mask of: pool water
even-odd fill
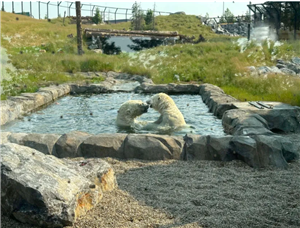
[[[119,130],[115,124],[117,112],[122,103],[128,100],[141,100],[145,102],[153,95],[149,94],[121,93],[110,93],[108,94],[102,94],[87,96],[67,96],[60,99],[51,104],[42,110],[36,112],[17,120],[11,122],[1,127],[1,131],[32,133],[49,133],[62,134],[74,131],[84,131],[92,134],[109,133],[132,133],[133,130]],[[216,118],[213,114],[208,112],[207,106],[203,103],[200,95],[170,95],[182,113],[188,125],[193,126],[172,134],[179,135],[184,135],[187,133],[192,133],[204,135],[224,135],[221,120]],[[158,119],[160,114],[153,109],[149,108],[147,113],[138,118],[143,121],[154,121]],[[159,133],[157,132],[137,131],[134,133]]]

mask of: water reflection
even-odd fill
[[[164,44],[165,39],[147,38],[135,38],[131,37],[130,40],[134,43],[127,46],[134,51],[142,51],[140,50],[156,47],[160,45]]]
[[[93,35],[92,40],[92,44],[88,47],[91,49],[102,49],[103,53],[106,54],[112,55],[113,54],[119,54],[122,52],[128,52],[128,53],[140,51],[144,49],[147,49],[156,47],[160,45],[164,45],[175,44],[178,39],[173,37],[167,38],[160,38],[142,37],[138,37],[118,36],[114,36],[98,37],[100,36],[94,37]]]

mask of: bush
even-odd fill
[[[97,6],[96,11],[94,17],[93,16],[92,21],[96,24],[102,23],[102,16],[98,7]]]

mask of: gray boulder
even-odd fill
[[[7,141],[11,143],[14,143],[22,145],[23,144],[23,140],[26,135],[27,137],[27,133],[11,133],[7,135]]]
[[[278,69],[286,68],[286,65],[281,63],[277,63],[276,66]]]
[[[236,135],[248,135],[263,134],[268,135],[273,134],[269,129],[267,121],[259,115],[243,110],[236,109],[234,110],[229,110],[224,113],[222,120],[222,124],[225,132],[229,134]]]
[[[233,137],[230,143],[231,148],[232,148],[234,154],[236,154],[237,158],[238,159],[243,161],[252,167],[256,168],[260,168],[262,167],[260,163],[256,154],[257,152],[255,139],[252,138],[248,136],[237,136]]]
[[[79,217],[86,214],[86,212],[98,204],[103,195],[101,187],[83,176],[80,171],[72,169],[61,160],[50,155],[46,155],[34,149],[10,143],[1,145],[1,206],[3,213],[13,217],[21,222],[43,227],[57,227],[70,226]],[[110,173],[107,166],[105,173]]]
[[[268,122],[269,129],[276,132],[278,131],[285,132],[296,132],[294,133],[300,132],[300,108],[281,103],[278,103],[277,108],[276,106],[271,110],[257,110],[256,112]]]
[[[13,133],[9,132],[1,132],[0,136],[1,142],[0,140],[1,144],[8,143],[9,142],[8,137]]]
[[[82,154],[79,147],[84,140],[91,136],[91,135],[85,132],[75,131],[65,134],[63,134],[57,141],[54,147],[53,155],[59,158],[63,158],[70,157],[68,158],[80,157],[83,155]]]
[[[233,136],[207,136],[193,135],[189,134],[184,137],[185,142],[184,149],[182,156],[182,160],[211,160],[226,161],[230,161],[236,159],[234,154],[230,147],[230,142]]]
[[[22,107],[20,103],[14,102],[10,100],[3,100],[5,101],[1,101],[0,111],[1,113],[0,118],[1,116],[1,121],[0,125],[3,125],[8,122],[19,117],[21,114],[22,116],[21,110],[22,112]]]
[[[94,135],[86,139],[80,144],[79,149],[81,151],[81,155],[84,157],[90,157],[88,158],[96,157],[100,158],[105,157],[111,157],[124,159],[125,158],[124,151],[124,141],[127,135],[128,134],[101,134],[97,135]]]
[[[184,143],[182,137],[171,136],[159,135],[149,134],[145,135],[133,134],[129,134],[126,138],[124,142],[124,154],[126,159],[130,159],[134,158],[136,159],[151,160],[160,160],[175,159],[179,159],[181,155],[183,149]]]
[[[300,65],[300,58],[298,57],[294,57],[291,59],[292,63],[299,65]]]
[[[232,139],[230,143],[232,150],[237,154],[237,158],[242,160],[252,167],[257,168],[265,168],[270,166],[278,168],[284,168],[284,169],[288,167],[287,160],[289,162],[298,158],[295,153],[294,148],[287,144],[286,140],[280,140],[278,137],[262,135],[254,135],[250,137],[248,136],[237,136]]]
[[[136,88],[135,91],[135,92],[150,93],[159,93],[161,92],[169,94],[199,94],[199,92],[200,86],[196,84],[176,84],[172,83],[168,84],[156,84],[142,83],[142,85]]]
[[[257,150],[256,155],[258,158],[260,168],[261,167],[273,166],[279,168],[287,168],[288,164],[283,155],[282,150],[282,146],[279,140],[274,137],[267,136],[263,135],[256,135],[251,137],[256,140]]]
[[[295,73],[293,70],[286,68],[282,68],[280,69],[281,71],[282,72],[289,75],[296,75],[296,71]]]
[[[203,101],[208,107],[210,111],[214,113],[214,115],[218,117],[218,118],[222,118],[223,115],[225,111],[236,108],[232,105],[233,102],[237,102],[238,100],[228,95],[220,88],[216,86],[209,84],[202,84],[200,87],[200,91],[199,91]]]
[[[291,162],[299,159],[300,153],[300,146],[299,135],[297,134],[289,134],[282,136],[278,135],[274,136],[275,139],[281,143],[283,156],[287,162]]]
[[[195,135],[191,135],[189,134],[185,136],[184,137],[185,144],[184,146],[184,150],[181,157],[182,157],[183,160],[213,160],[213,156],[211,156],[207,147],[207,140],[208,136]]]
[[[21,116],[21,115],[31,111],[35,109],[35,101],[32,99],[28,99],[28,97],[20,96],[12,96],[14,97],[9,97],[8,99],[21,105],[22,109],[22,110],[19,116]]]
[[[27,134],[22,140],[21,146],[22,145],[23,145],[37,150],[45,154],[56,154],[55,148],[54,146],[58,139],[59,139],[60,135],[54,134]]]

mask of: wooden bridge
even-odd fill
[[[178,38],[178,40],[181,36],[178,32],[174,31],[134,31],[120,30],[100,29],[89,29],[89,28],[84,30],[85,35],[87,38],[91,38],[92,36],[96,37],[98,36],[102,37],[109,36],[122,36],[137,37],[135,36],[142,37],[161,38],[167,38],[171,37]]]

